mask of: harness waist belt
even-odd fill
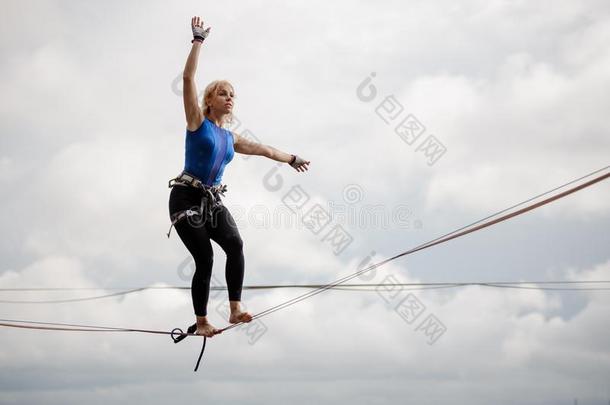
[[[177,222],[187,217],[197,216],[201,217],[201,224],[197,223],[198,226],[202,226],[208,220],[212,220],[214,210],[223,204],[221,198],[227,190],[227,186],[222,184],[211,186],[205,184],[195,176],[183,171],[178,177],[169,180],[168,187],[170,188],[180,184],[204,190],[200,205],[198,209],[187,209],[171,214],[170,218],[171,222],[170,228],[166,236],[170,237],[171,230]]]

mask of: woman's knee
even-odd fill
[[[243,241],[240,235],[232,235],[223,239],[221,246],[225,251],[230,252],[239,252],[243,250]]]
[[[211,255],[197,255],[194,259],[197,268],[204,267],[211,267],[213,264],[213,256]]]

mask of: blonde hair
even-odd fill
[[[211,111],[211,106],[206,105],[206,101],[213,95],[215,95],[218,89],[222,85],[227,85],[234,91],[233,87],[229,81],[225,80],[215,80],[208,84],[204,90],[204,94],[202,98],[202,104],[201,106],[204,116],[209,119],[209,115]],[[221,124],[221,127],[227,124],[232,124],[233,120],[233,112],[227,114]]]

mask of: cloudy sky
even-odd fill
[[[312,162],[305,174],[261,157],[234,156],[222,180],[229,188],[224,202],[234,214],[244,241],[246,285],[327,283],[398,253],[608,165],[610,153],[610,4],[606,1],[390,1],[378,2],[324,1],[180,2],[4,1],[1,15],[0,112],[1,257],[0,288],[81,287],[98,290],[42,292],[0,291],[0,318],[170,330],[195,321],[188,290],[151,290],[119,297],[73,303],[19,304],[5,302],[53,300],[108,294],[124,288],[189,285],[193,263],[175,231],[168,240],[168,182],[183,167],[185,127],[180,78],[191,44],[190,18],[198,14],[212,30],[201,52],[197,74],[198,90],[214,79],[229,79],[236,89],[236,131]],[[606,181],[519,217],[465,237],[397,260],[352,281],[388,284],[382,291],[329,291],[261,319],[249,329],[235,328],[209,340],[201,370],[191,372],[202,341],[192,337],[175,346],[167,336],[0,329],[0,403],[30,404],[168,402],[211,400],[215,403],[338,403],[607,404],[610,399],[610,291],[469,288],[393,291],[393,283],[610,280],[610,183]],[[244,305],[255,314],[298,295],[304,290],[243,291]],[[227,293],[216,291],[208,304],[211,323],[226,327]],[[302,224],[309,209],[321,209],[329,215],[328,225],[316,233]],[[224,252],[215,244],[214,285],[224,285]],[[324,236],[336,226],[351,242],[337,247]],[[292,212],[287,207],[296,193],[307,198]],[[415,122],[420,130],[403,131]]]

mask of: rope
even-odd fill
[[[398,258],[438,245],[520,215],[597,183],[610,177],[610,173],[599,176],[587,182],[541,201],[495,219],[485,222],[487,220],[547,194],[607,169],[607,166],[603,168],[532,198],[461,228],[384,260],[352,274],[341,278],[332,283],[321,286],[310,292],[299,296],[254,315],[251,320],[257,319],[292,305],[332,288],[336,287],[358,276]],[[0,319],[0,326],[31,329],[92,332],[133,332],[170,335],[176,344],[187,336],[200,336],[193,333],[196,329],[196,325],[191,325],[185,334],[180,328],[175,328],[171,332],[146,329],[121,328],[98,326],[41,322],[4,319]],[[206,344],[206,340],[204,336],[203,345],[195,368],[197,372]],[[221,332],[234,328],[245,322],[239,322],[219,330]],[[493,286],[497,287],[502,284],[481,283],[477,285]],[[505,289],[512,286],[504,284]]]
[[[411,291],[444,288],[456,288],[469,286],[502,287],[509,285],[513,288],[522,288],[542,290],[552,290],[575,291],[585,290],[592,291],[603,291],[610,290],[610,287],[576,288],[554,288],[530,286],[526,287],[518,286],[524,284],[534,284],[538,285],[553,284],[609,284],[610,280],[591,280],[585,281],[575,280],[567,281],[482,281],[460,282],[414,283],[392,283],[392,287],[399,287],[401,291]],[[11,304],[35,304],[68,303],[95,300],[126,295],[147,290],[190,290],[190,286],[154,286],[129,289],[115,293],[96,296],[69,299],[47,300],[0,300],[0,303]],[[259,290],[293,288],[314,289],[323,288],[327,284],[286,284],[284,285],[265,285],[243,286],[242,290]],[[377,291],[376,287],[387,286],[387,283],[361,283],[359,284],[342,284],[328,288],[339,291]],[[0,288],[0,292],[35,292],[58,291],[93,290],[97,289],[110,290],[114,288],[66,288]],[[227,286],[211,286],[209,290],[227,290]]]
[[[0,319],[0,325],[4,326],[31,329],[51,330],[70,331],[110,332],[129,332],[170,335],[175,334],[175,332],[171,332],[159,330],[145,329],[113,327],[78,324],[47,322],[23,320],[5,319]],[[201,336],[190,332],[186,333],[182,332],[183,335],[188,336]],[[17,324],[32,324],[27,326]],[[40,325],[38,326],[31,326],[33,325]],[[12,324],[6,324],[10,322]]]
[[[525,213],[583,189],[604,180],[610,176],[610,173],[606,173],[584,183],[531,205],[489,221],[479,220],[471,225],[480,224],[474,227],[466,226],[454,231],[379,262],[357,272],[339,279],[318,289],[291,299],[252,316],[252,320],[260,318],[314,296],[323,292],[333,287],[341,284],[369,271],[396,259],[446,242],[482,229]],[[221,329],[221,331],[229,330],[242,324],[244,322],[239,322]],[[581,177],[581,179],[608,169],[609,165],[588,175]],[[507,211],[508,208],[486,218],[492,218]],[[565,187],[565,184],[554,189],[555,190]],[[573,184],[576,180],[566,183]],[[541,195],[545,195],[550,192],[546,192]],[[528,202],[536,198],[526,200]],[[523,205],[523,203],[515,205],[518,206]]]

